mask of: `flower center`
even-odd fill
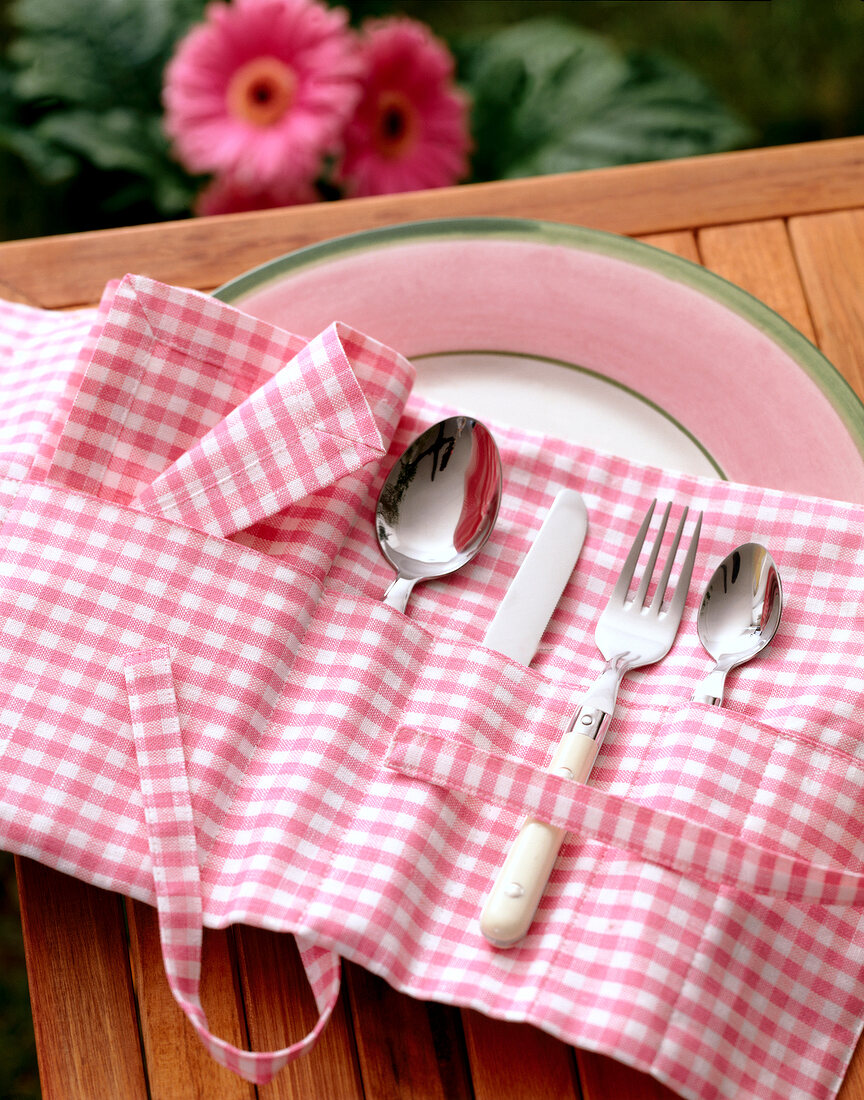
[[[239,67],[232,76],[228,86],[227,99],[229,110],[237,118],[263,128],[276,124],[287,112],[293,104],[297,81],[294,71],[286,64],[276,58],[264,56],[256,58]]]
[[[418,113],[408,97],[399,91],[383,91],[378,98],[374,140],[375,146],[379,153],[385,157],[393,159],[403,156],[415,144],[418,127]]]

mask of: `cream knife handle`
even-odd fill
[[[504,948],[512,946],[524,937],[530,926],[567,831],[531,817],[524,822],[501,868],[481,914],[480,925],[484,937],[496,947]],[[582,706],[559,744],[548,770],[582,782],[586,781],[591,771],[610,718],[609,714],[597,708]]]

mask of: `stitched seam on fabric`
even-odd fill
[[[770,893],[759,891],[748,885],[741,885],[737,879],[724,872],[709,877],[690,870],[688,864],[673,856],[666,857],[665,861],[651,860],[627,847],[598,829],[598,834],[589,839],[603,845],[611,851],[626,851],[644,861],[678,874],[691,881],[712,886],[724,885],[751,896],[772,897]],[[508,810],[514,810],[514,801],[489,790],[482,790],[478,785],[468,781],[450,785],[442,783],[423,767],[406,767],[400,764],[391,765],[394,769],[410,778],[419,779],[432,785],[478,798]],[[788,860],[793,860],[831,871],[839,871],[860,878],[860,874],[839,865],[831,866],[810,860],[802,860],[797,856],[786,851],[767,848],[738,834],[724,832],[711,826],[704,826],[712,833],[729,838],[749,847]],[[409,725],[401,727],[426,740],[448,740],[440,735]],[[790,904],[805,906],[820,903],[807,899],[789,900]],[[652,809],[641,802],[635,804],[647,809]],[[543,818],[537,811],[531,811],[536,816]],[[676,813],[668,816],[680,818]],[[493,758],[498,754],[487,753]],[[555,821],[547,823],[556,825]]]
[[[175,332],[168,332],[161,323],[160,314],[152,310],[148,303],[143,301],[136,287],[134,292],[136,300],[152,334],[155,339],[186,357],[194,357],[195,361],[219,369],[224,369],[224,356],[206,354],[206,350],[190,338],[186,338]],[[257,387],[265,383],[267,379],[262,382],[261,373],[253,368],[240,365],[231,376],[233,380],[248,382]],[[226,304],[220,303],[221,309],[231,309]],[[290,357],[295,358],[299,349]],[[275,377],[275,373],[269,376]]]
[[[577,905],[573,908],[571,921],[575,922],[585,907],[591,890],[609,853],[608,846],[603,846],[599,857],[594,860],[587,877]],[[546,984],[558,968],[558,961],[564,949],[564,941],[559,941],[552,956],[545,969],[542,981],[538,983],[538,987],[531,1002],[530,1011],[536,1011],[539,998],[544,991]],[[592,844],[592,840],[583,840],[586,847]]]
[[[862,775],[859,788],[864,790],[864,761],[834,746],[822,744],[808,735],[795,731],[788,731],[723,707],[691,702],[682,704],[671,704],[665,709],[663,724],[668,729],[674,722],[685,721],[690,713],[716,717],[724,724],[763,733],[771,738],[769,755],[764,767],[767,772],[784,742],[794,746],[798,745],[817,753],[826,753],[843,768],[848,777],[850,767]],[[745,818],[737,833],[727,833],[726,835],[737,836],[743,841],[768,851],[773,851],[746,835],[747,826]],[[780,846],[776,849],[779,854],[801,858],[791,849]],[[820,861],[809,858],[804,861],[819,866],[828,866]],[[835,864],[837,869],[852,870],[845,865]],[[851,811],[847,819],[852,824],[853,816]],[[801,805],[797,798],[791,805]]]
[[[314,427],[311,393],[301,370],[287,375],[287,385],[289,403],[296,402],[298,415],[301,420],[300,434],[304,434]],[[288,363],[295,363],[300,355],[299,351]]]
[[[181,493],[172,487],[163,493],[154,497],[154,502],[160,504],[166,498],[173,498],[179,501],[192,501],[210,490],[234,479],[240,471],[233,469],[219,476],[212,474],[205,478],[200,478],[194,488]],[[284,441],[280,447],[268,449],[268,456],[275,459],[287,451],[294,443],[298,443],[315,433],[313,429],[306,429],[290,441]],[[261,459],[256,457],[254,463],[247,464],[242,467],[242,471],[252,475],[264,469],[264,464]],[[178,505],[173,505],[166,512],[176,512]]]
[[[826,753],[839,762],[843,762],[847,767],[853,766],[860,771],[864,771],[864,758],[849,753],[841,747],[821,742],[805,732],[795,730],[785,729],[741,715],[736,711],[731,711],[722,706],[721,711],[728,716],[734,715],[740,719],[740,724],[754,729],[767,731],[773,734],[775,748],[779,741],[784,740],[820,752]]]
[[[297,652],[299,653],[305,643],[305,638],[320,612],[333,601],[351,600],[355,606],[369,605],[379,612],[383,611],[388,612],[398,620],[403,619],[410,624],[412,630],[422,634],[431,647],[441,641],[440,637],[421,624],[410,619],[405,613],[389,608],[379,600],[350,592],[344,592],[323,586],[321,593],[316,601],[314,610],[299,642]],[[467,659],[472,652],[487,652],[505,665],[514,667],[539,684],[546,684],[563,694],[572,690],[572,686],[550,678],[541,673],[510,658],[496,650],[490,649],[480,644],[452,642],[452,650],[455,657],[464,652]],[[274,711],[288,686],[290,677],[285,681]],[[397,728],[406,728],[426,733],[414,726],[398,726]],[[417,685],[413,683],[408,696],[412,698]],[[273,719],[266,725],[269,731]],[[388,746],[387,754],[388,758],[392,747]],[[310,578],[321,584],[318,578]],[[506,803],[502,808],[507,808]]]
[[[313,430],[317,435],[326,437],[341,445],[360,446],[365,447],[377,455],[382,457],[386,454],[386,450],[383,446],[370,443],[360,434],[355,437],[332,431],[320,425],[314,425]]]
[[[787,763],[779,750],[783,737],[773,741],[765,769],[767,773],[776,759],[780,758],[781,764]],[[852,809],[842,818],[838,819],[840,827],[847,832],[853,832],[855,824],[860,822],[860,818]],[[858,866],[856,871],[845,864],[841,865],[842,870],[859,875],[864,875],[864,856],[859,856],[856,861]],[[795,857],[817,866],[832,866],[825,863],[823,854],[823,860],[815,859],[811,856],[807,857],[799,855]],[[750,814],[742,823],[742,835],[749,830],[748,823],[751,819]],[[855,760],[855,767],[858,772],[864,773],[864,761]],[[807,901],[803,900],[795,904],[806,905]],[[785,830],[785,826],[778,822],[778,827]],[[835,860],[831,860],[834,866],[838,866]],[[860,787],[864,788],[864,778]],[[845,826],[844,822],[848,822],[849,828]],[[818,904],[815,900],[812,904]]]
[[[104,472],[115,472],[120,461],[117,451],[117,447],[122,439],[125,427],[133,408],[140,388],[147,371],[141,356],[146,353],[148,359],[154,356],[158,343],[151,321],[136,290],[130,287],[131,295],[138,312],[146,322],[149,334],[147,350],[139,347],[131,361],[124,359],[125,363],[133,368],[130,372],[136,383],[128,394],[122,419],[118,423],[113,437],[114,447],[108,457]],[[105,485],[100,483],[96,495],[101,499],[110,499],[107,495],[103,496],[102,491]],[[82,387],[89,373],[89,368],[82,380]],[[74,404],[69,416],[74,415]],[[98,344],[94,351],[98,350]]]
[[[292,683],[292,673],[297,657],[302,651],[310,629],[328,594],[322,586],[306,625],[298,640],[296,649],[290,660],[286,662],[288,666],[261,732],[256,739],[255,746],[243,770],[244,778],[258,758],[261,745],[269,739],[277,723],[277,716],[282,702]],[[310,934],[308,915],[310,907],[316,902],[324,878],[329,872],[329,868],[324,868],[316,881],[314,889],[310,891],[309,899],[298,915],[297,926],[291,929],[295,932]],[[207,860],[216,846],[216,841],[225,827],[226,814],[222,816],[216,836],[210,842],[201,871],[202,877],[207,865]],[[238,778],[232,794],[232,805],[244,780]],[[336,841],[336,849],[344,837],[346,826],[341,826]],[[322,584],[317,579],[315,584]]]
[[[335,376],[352,410],[355,423],[360,427],[356,406],[363,410],[363,418],[373,433],[374,443],[369,443],[362,431],[358,435],[358,439],[382,454],[386,454],[387,448],[366,394],[346,351],[338,323],[334,323],[324,332],[331,331],[337,343],[342,360],[335,372]],[[323,422],[319,419],[312,426],[326,432]],[[336,433],[331,432],[332,436],[336,438]]]
[[[126,424],[131,414],[146,371],[142,366],[136,378],[134,389],[130,391],[122,419],[117,424],[116,431],[113,437],[113,448],[109,454],[104,468],[105,474],[109,472],[116,473],[122,463],[127,461],[118,454],[117,448],[122,441]],[[104,484],[104,474],[103,481],[99,486],[97,492],[99,499],[110,500],[114,498],[107,496],[108,488]],[[154,354],[153,345],[148,350],[148,354]]]
[[[353,391],[348,403],[360,402],[374,430],[375,444],[370,444],[361,432],[352,437],[327,429],[322,421],[314,422],[312,416],[314,409],[310,402],[310,392],[302,374],[287,376],[288,399],[297,403],[296,411],[301,423],[299,431],[289,439],[283,439],[281,445],[267,450],[267,458],[275,459],[312,434],[322,435],[338,442],[341,451],[344,445],[355,447],[365,445],[383,457],[386,450],[368,401],[360,383],[351,367],[340,341],[340,351],[344,359],[336,373],[337,380],[348,375],[348,383]],[[200,479],[197,487],[182,494],[171,488],[153,498],[158,503],[175,497],[190,501],[238,475],[236,470],[232,470],[221,476],[211,475]],[[264,469],[264,458],[256,456],[255,462],[242,468],[251,475]],[[176,512],[177,508],[172,505],[168,512]]]
[[[685,973],[681,978],[678,985],[674,1003],[667,1019],[662,1039],[652,1058],[651,1067],[661,1071],[664,1056],[673,1066],[677,1060],[667,1052],[672,1041],[670,1035],[674,1025],[685,1017],[681,1004],[685,988],[696,967],[696,961],[708,939],[708,931],[712,925],[718,904],[727,894],[729,887],[720,885],[711,906],[711,911],[694,947]],[[687,1031],[686,1026],[682,1030]]]
[[[169,498],[178,502],[163,510],[166,515],[178,512],[180,504],[184,501],[191,502],[213,489],[236,478],[238,470],[232,469],[219,476],[213,474],[205,478],[201,478],[193,489],[180,493],[173,487],[154,497],[154,502],[161,505],[164,500]],[[296,444],[315,434],[322,434],[315,428],[308,428],[289,440],[284,440],[281,446],[267,450],[267,457],[275,459],[287,452]],[[265,469],[265,465],[262,459],[256,457],[255,461],[242,467],[243,472],[251,477]],[[345,438],[345,442],[354,445],[361,442]]]
[[[121,514],[126,513],[136,517],[143,517],[157,524],[181,531],[199,543],[217,543],[232,562],[238,562],[250,555],[262,563],[268,563],[271,569],[288,570],[292,575],[305,578],[316,584],[321,584],[321,578],[285,562],[284,558],[267,554],[252,547],[243,546],[229,539],[204,532],[173,519],[153,514],[145,510],[95,496],[54,482],[30,481],[22,483],[36,490],[46,489],[53,493],[61,493],[92,502],[99,507],[110,508]]]
[[[337,601],[348,599],[358,605],[369,604],[379,611],[383,610],[381,601],[351,593],[344,593],[324,588],[317,602],[298,646],[298,655],[306,642],[306,638],[318,615],[331,600]],[[514,667],[538,682],[552,685],[555,689],[568,690],[566,685],[562,685],[495,650],[488,649],[479,644],[453,643],[453,652],[487,651],[503,664]],[[322,887],[332,872],[332,863],[321,869],[300,916],[302,928],[309,928],[309,911],[322,897]],[[398,621],[403,620],[410,623],[411,627],[425,638],[431,648],[439,639],[432,631],[410,619],[405,613],[387,607],[387,612]],[[266,740],[275,725],[279,707],[291,685],[290,671],[285,679],[261,739]],[[347,822],[335,827],[332,842],[334,857],[344,848],[347,833],[353,826]],[[413,698],[417,687],[415,681],[408,692],[409,698]],[[455,793],[442,787],[447,795]],[[251,760],[257,756],[257,749]]]

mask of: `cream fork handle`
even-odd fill
[[[512,947],[527,934],[567,831],[534,818],[528,818],[523,824],[504,861],[481,914],[480,925],[484,937],[497,948]],[[595,707],[583,704],[558,746],[548,770],[583,783],[588,779],[610,719],[610,713]]]

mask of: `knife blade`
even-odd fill
[[[587,532],[588,520],[587,509],[583,498],[577,490],[565,489],[558,492],[532,544],[521,564],[485,633],[484,645],[499,652],[524,665],[530,663],[577,562]]]

